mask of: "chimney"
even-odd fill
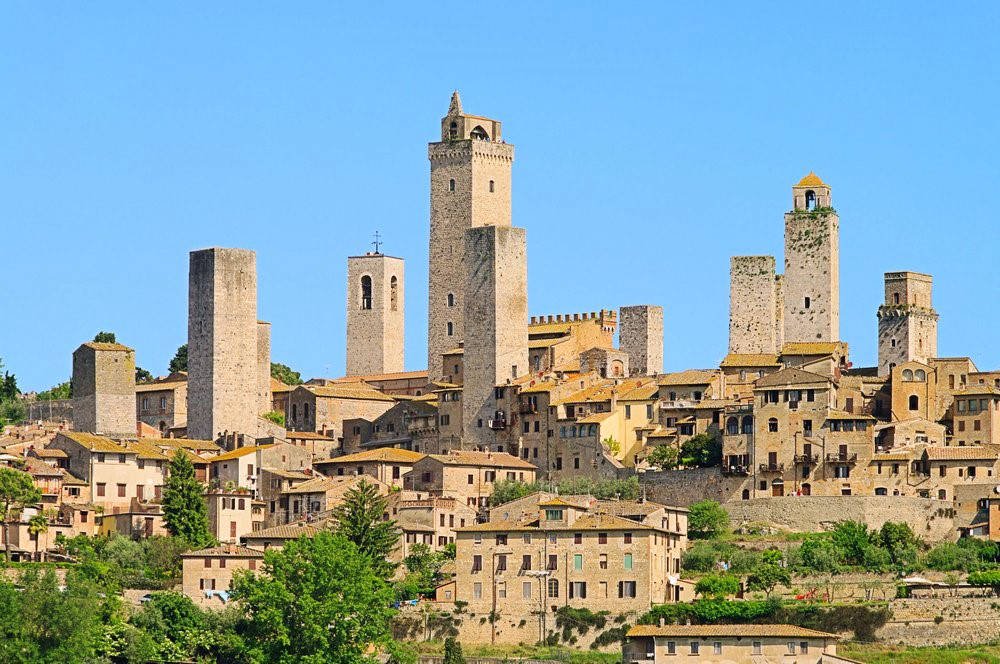
[[[234,542],[228,542],[227,545],[226,550],[228,554],[235,554],[236,552],[236,546]]]
[[[665,618],[661,617],[659,619],[659,627],[665,627]]]

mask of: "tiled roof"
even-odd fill
[[[329,477],[323,476],[315,477],[282,491],[282,493],[290,494],[307,493],[319,493],[339,488],[347,489],[357,484],[362,480],[366,481],[370,479],[365,476],[345,476]]]
[[[777,354],[729,354],[720,362],[720,367],[775,367],[780,365]]]
[[[830,410],[827,414],[826,420],[864,420],[875,421],[875,418],[867,414],[859,414],[838,410]]]
[[[620,516],[643,515],[647,515],[667,507],[666,505],[650,501],[626,500],[598,500],[593,510]],[[687,508],[674,507],[670,507],[671,510],[687,512]]]
[[[612,385],[608,382],[600,382],[572,393],[552,403],[552,405],[579,403],[586,403],[610,401],[612,394]]]
[[[616,390],[619,400],[627,401],[648,400],[655,398],[658,393],[658,387],[656,379],[648,377],[625,380]]]
[[[358,383],[349,382],[343,384],[323,386],[306,386],[304,387],[318,397],[393,402],[394,398],[375,389],[365,383],[356,382]]]
[[[846,351],[844,342],[788,342],[781,347],[781,355],[822,355],[838,353],[842,353]]]
[[[428,370],[417,370],[415,371],[409,371],[389,373],[352,376],[347,376],[335,379],[335,382],[347,382],[359,380],[366,381],[381,381],[410,379],[415,380],[428,378]]]
[[[35,449],[34,454],[39,458],[68,458],[68,453],[61,449],[55,448],[45,448],[41,449]]]
[[[755,382],[755,389],[794,386],[808,384],[827,384],[831,382],[829,378],[815,373],[795,368],[787,368],[764,377]]]
[[[212,463],[240,458],[264,450],[274,447],[276,444],[272,443],[272,444],[257,446],[249,446],[238,448],[211,458],[208,460]]]
[[[137,383],[135,386],[135,392],[140,393],[162,391],[171,391],[187,384],[185,381],[165,381],[161,382],[157,382]]]
[[[286,438],[306,440],[319,440],[336,442],[336,439],[321,433],[306,431],[286,431]]]
[[[656,636],[684,638],[689,637],[732,637],[817,638],[839,640],[838,635],[788,624],[714,624],[712,625],[636,625],[628,630],[626,637],[643,637]]]
[[[593,423],[599,423],[611,417],[615,413],[608,411],[610,412],[598,412],[592,413],[584,417],[579,418],[575,421],[582,424]]]
[[[428,457],[447,465],[477,466],[488,467],[536,469],[535,465],[512,455],[505,453],[466,451],[453,451],[443,455],[428,455]]]
[[[988,384],[978,384],[976,385],[971,385],[961,389],[951,392],[955,396],[979,396],[983,395],[994,396],[1000,396],[1000,390]]]
[[[800,180],[796,186],[798,187],[821,186],[826,186],[824,182],[812,171],[811,171]]]
[[[528,340],[528,349],[539,348],[548,348],[565,342],[569,342],[572,337],[565,337],[548,338]]]
[[[599,530],[620,531],[660,530],[652,526],[604,512],[589,512],[579,515],[570,525],[556,522],[545,522],[544,526],[540,525],[539,516],[528,516],[522,519],[502,520],[495,520],[458,529],[456,531],[474,532],[556,530],[565,531]]]
[[[219,557],[242,558],[263,558],[264,552],[259,550],[237,545],[222,545],[203,549],[182,554],[181,557]]]
[[[310,524],[301,522],[276,526],[247,534],[243,537],[248,540],[273,539],[296,539],[301,536],[312,537],[323,529],[322,526],[325,522],[315,522]]]
[[[157,438],[153,439],[142,439],[148,443],[159,447],[176,448],[180,448],[197,451],[210,451],[221,452],[225,451],[216,443],[210,440],[205,440],[181,438]]]
[[[547,500],[538,503],[538,507],[579,507],[579,506],[568,502],[559,496],[555,496]]]
[[[123,446],[106,437],[88,433],[80,432],[68,432],[64,431],[59,434],[77,443],[92,452],[124,453],[128,451]]]
[[[127,443],[126,448],[130,451],[136,452],[139,459],[150,460],[168,460],[171,458],[161,452],[159,448],[142,440]]]
[[[397,448],[379,448],[315,462],[315,465],[366,462],[374,461],[378,462],[413,463],[427,457],[425,454]]]
[[[704,370],[692,369],[678,372],[670,373],[659,376],[657,380],[657,385],[699,385],[711,383],[716,377],[718,373],[714,370]]]
[[[925,448],[926,453],[929,460],[996,460],[1000,454],[1000,448],[994,446],[982,445],[977,446],[954,446],[942,447],[938,446]]]
[[[886,452],[873,454],[872,461],[876,462],[881,461],[909,461],[912,455],[912,451],[909,452],[905,451],[890,451]]]
[[[124,351],[131,352],[133,349],[121,344],[104,342],[87,342],[81,345],[98,351]]]

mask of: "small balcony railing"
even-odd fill
[[[852,464],[856,463],[858,457],[857,453],[828,453],[825,458],[827,463],[843,463]]]
[[[748,466],[739,464],[734,464],[732,465],[726,465],[722,466],[722,472],[724,475],[737,476],[748,476],[750,473],[750,469]]]
[[[800,465],[814,465],[818,463],[820,458],[818,454],[798,454],[794,456],[794,463]]]
[[[785,468],[783,463],[760,463],[759,466],[759,471],[767,473],[778,472],[783,472]]]

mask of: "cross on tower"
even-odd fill
[[[375,230],[374,236],[375,240],[371,243],[374,247],[376,255],[380,253],[379,250],[382,243],[379,232]]]

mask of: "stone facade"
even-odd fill
[[[664,334],[663,307],[656,305],[637,305],[621,307],[619,318],[620,323],[619,342],[620,349],[628,353],[630,373],[637,375],[653,375],[663,372]]]
[[[132,438],[136,437],[135,394],[135,357],[132,349],[117,343],[88,342],[81,345],[73,354],[72,388],[73,392],[73,424],[76,431],[101,434],[122,438]]]
[[[785,214],[785,267],[783,287],[784,311],[784,342],[839,341],[839,218],[831,206],[830,188],[811,172],[793,188],[794,208]]]
[[[506,427],[505,414],[498,412],[495,388],[511,381],[528,370],[528,334],[526,238],[524,229],[507,226],[482,226],[466,230],[464,292],[466,297],[464,318],[468,323],[464,346],[464,381],[462,397],[464,430],[463,446],[492,450],[495,429]]]
[[[185,372],[178,372],[163,379],[150,383],[139,384],[135,385],[137,419],[159,431],[161,436],[166,436],[169,430],[186,426],[187,416],[187,377]]]
[[[256,435],[259,408],[258,389],[258,346],[257,289],[255,253],[251,250],[216,248],[191,251],[189,280],[188,361],[188,436],[197,439],[214,439],[226,432]]]
[[[272,410],[271,375],[270,367],[271,363],[270,352],[271,326],[270,322],[258,321],[257,326],[257,395],[258,399],[257,414],[262,414]]]
[[[889,272],[884,274],[885,284],[885,300],[878,310],[878,369],[881,376],[887,376],[894,366],[911,361],[926,363],[937,355],[937,329],[938,315],[933,308],[931,296],[932,288],[932,276],[913,272]]]
[[[233,544],[225,544],[221,546],[182,554],[182,592],[202,608],[224,609],[229,597],[218,594],[228,592],[231,588],[232,582],[238,572],[247,571],[253,572],[263,568],[264,552]]]
[[[353,376],[402,372],[404,367],[404,263],[402,259],[375,253],[370,253],[363,256],[348,257],[347,296],[347,376]]]
[[[514,147],[501,141],[501,122],[463,113],[458,95],[454,93],[448,113],[441,122],[441,142],[428,144],[428,154],[431,166],[428,320],[428,368],[430,381],[443,377],[442,355],[457,346],[464,338],[465,294],[461,289],[466,271],[464,264],[465,232],[474,226],[511,226],[511,168],[514,156]]]
[[[777,354],[781,348],[778,337],[779,327],[776,323],[779,310],[778,285],[775,260],[773,256],[733,256],[730,260],[730,299],[729,354]]]

